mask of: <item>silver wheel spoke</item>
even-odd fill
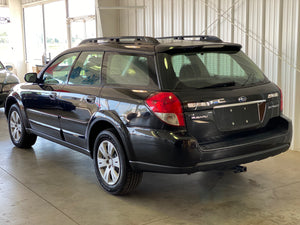
[[[13,112],[12,115],[12,120],[15,124],[16,122],[16,112]]]
[[[12,135],[14,139],[18,139],[16,138],[17,134],[17,131],[14,127],[13,130]]]
[[[110,172],[111,172],[112,181],[115,182],[118,180],[119,174],[115,171],[114,167],[113,169],[112,167]]]
[[[98,167],[100,168],[107,167],[107,164],[105,159],[99,158],[98,159]]]
[[[11,120],[11,126],[12,128],[15,127],[16,123],[15,122]]]
[[[108,151],[108,154],[111,158],[115,150],[114,145],[112,143],[108,142],[108,147],[107,145],[108,149],[107,147]]]
[[[108,158],[106,147],[104,144],[105,143],[101,143],[99,147],[99,149],[104,159],[105,157],[105,159]]]
[[[17,129],[16,131],[16,138],[18,141],[20,137],[20,133]]]
[[[109,184],[110,182],[109,183],[110,172],[110,168],[108,167],[107,166],[103,175],[103,180],[104,178],[105,182]]]
[[[119,158],[117,157],[116,157],[112,159],[112,163],[114,167],[120,168]]]

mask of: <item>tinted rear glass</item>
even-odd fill
[[[242,52],[211,52],[208,51],[204,52],[180,53],[173,54],[163,53],[158,55],[160,74],[163,85],[164,88],[173,90],[180,89],[191,89],[189,88],[198,89],[206,88],[227,87],[234,87],[238,88],[242,87],[251,86],[264,83],[268,81],[260,69]]]

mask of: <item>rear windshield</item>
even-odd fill
[[[164,53],[160,53],[158,57],[159,63],[160,74],[163,88],[172,90],[185,89],[197,89],[230,87],[237,88],[251,86],[269,82],[260,69],[241,51],[235,52],[221,51],[223,52],[213,52],[205,51],[207,52],[178,53],[172,54]]]

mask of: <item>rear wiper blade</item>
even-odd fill
[[[203,87],[201,89],[211,88],[222,87],[226,87],[235,86],[236,83],[234,81],[230,81],[230,82],[217,83],[215,84]]]

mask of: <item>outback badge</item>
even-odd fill
[[[247,97],[243,96],[242,96],[238,98],[238,101],[241,102],[246,102],[247,101]]]

